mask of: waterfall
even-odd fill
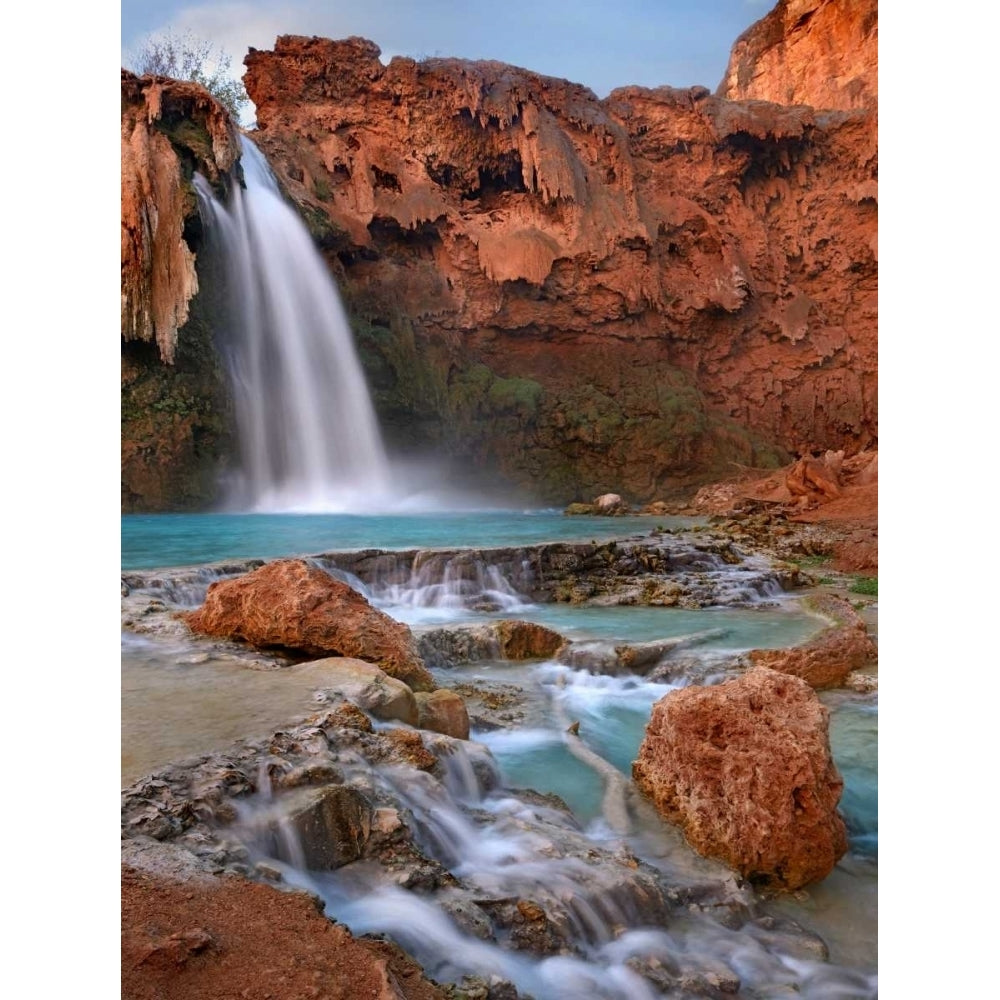
[[[232,303],[230,324],[220,344],[232,383],[242,468],[232,488],[231,504],[254,511],[369,511],[391,500],[389,465],[364,377],[337,289],[305,226],[282,195],[264,157],[249,139],[242,137],[242,162],[246,188],[235,185],[228,207],[221,204],[204,178],[195,175],[194,181],[203,215],[224,256]]]

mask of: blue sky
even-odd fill
[[[335,39],[359,34],[379,44],[385,61],[396,54],[416,57],[451,56],[472,59],[494,59],[585,84],[602,97],[616,87],[630,84],[688,86],[700,83],[714,90],[722,78],[732,43],[739,34],[773,7],[775,0],[623,0],[599,2],[592,0],[506,0],[459,2],[455,0],[311,0],[283,3],[254,0],[164,0],[159,2],[123,1],[122,6],[122,50],[127,53],[148,33],[164,29],[188,31],[226,49],[238,74],[247,47],[270,48],[278,34],[318,35]]]

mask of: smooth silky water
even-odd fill
[[[289,870],[285,877],[321,892],[331,915],[361,932],[389,932],[440,977],[478,971],[508,977],[539,998],[612,997],[624,1000],[659,995],[624,964],[630,955],[685,955],[725,962],[746,984],[788,982],[804,997],[873,997],[877,950],[877,699],[838,692],[821,696],[831,711],[831,744],[846,785],[841,805],[849,830],[850,852],[825,881],[791,897],[765,902],[761,910],[790,918],[822,937],[830,949],[830,963],[801,963],[702,917],[663,931],[638,928],[596,936],[581,959],[532,959],[468,937],[436,903],[388,886],[364,882],[363,873],[325,876]],[[431,827],[444,824],[436,842],[450,844],[444,856],[452,870],[475,868],[501,888],[531,870],[538,884],[570,878],[563,892],[573,894],[573,872],[548,864],[510,824],[509,810],[523,809],[517,789],[556,794],[565,801],[594,845],[610,846],[618,835],[606,820],[607,771],[571,752],[564,730],[577,721],[582,745],[626,781],[653,704],[670,690],[693,680],[682,671],[668,682],[627,675],[609,676],[556,663],[482,662],[435,672],[439,685],[478,681],[515,684],[525,691],[525,719],[515,728],[472,733],[494,755],[504,791],[474,803],[481,818],[473,824],[456,800],[407,802]],[[367,547],[392,548],[517,545],[561,538],[588,540],[650,531],[650,520],[571,519],[550,513],[493,512],[373,517],[264,515],[169,515],[123,518],[123,562],[130,566],[184,564],[213,559]],[[253,670],[199,646],[198,641],[123,636],[123,732],[131,748],[122,760],[126,779],[183,756],[221,748],[235,737],[258,735],[308,714],[322,678],[311,676],[309,665]],[[787,597],[744,608],[596,607],[533,603],[500,581],[505,607],[488,613],[474,611],[431,586],[385,588],[375,600],[385,611],[419,629],[514,616],[546,624],[577,643],[604,645],[698,636],[682,656],[709,669],[697,679],[722,679],[724,662],[741,649],[792,645],[813,635],[824,623]],[[690,853],[679,836],[647,811],[626,834],[630,849],[663,872],[665,884],[706,862]],[[411,941],[415,920],[427,933]],[[404,781],[399,794],[416,794]]]

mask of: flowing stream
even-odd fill
[[[444,767],[438,776],[403,765],[374,766],[349,756],[337,759],[348,780],[372,800],[401,810],[420,850],[454,877],[453,888],[409,888],[373,861],[358,861],[331,872],[313,871],[281,819],[282,797],[262,782],[259,792],[240,801],[239,836],[254,862],[279,867],[285,881],[319,893],[329,915],[359,933],[387,933],[414,955],[434,978],[452,982],[472,974],[509,982],[538,1000],[641,1000],[658,996],[875,998],[877,850],[877,696],[835,691],[821,696],[831,711],[831,744],[846,785],[841,805],[849,829],[850,851],[825,881],[793,896],[766,901],[714,863],[698,857],[631,787],[628,779],[653,703],[678,685],[722,681],[741,649],[801,643],[822,625],[794,601],[773,593],[771,578],[752,558],[734,566],[707,550],[693,568],[696,579],[719,597],[719,607],[684,608],[577,605],[541,602],[525,591],[534,579],[514,549],[328,552],[313,558],[419,634],[516,617],[547,624],[571,641],[570,652],[551,660],[520,663],[490,659],[433,668],[438,685],[518,692],[518,712],[500,728],[475,721],[471,743],[430,742]],[[250,568],[237,560],[208,566],[123,573],[132,631],[123,636],[123,765],[128,776],[223,744],[244,730],[261,734],[315,711],[314,690],[324,686],[321,666],[238,664],[222,646],[184,636],[170,612],[199,603],[209,582]],[[186,538],[177,536],[181,519],[135,519],[130,540],[136,564],[173,552],[179,560],[203,551],[199,533],[217,542],[218,519],[189,518]],[[549,530],[596,531],[598,526],[544,516],[493,513],[489,527],[512,545],[535,541]],[[651,675],[601,669],[621,643],[662,643],[665,659]],[[530,918],[536,903],[547,913],[549,950],[525,950],[517,935],[535,933],[528,917],[491,937],[488,919],[521,904]],[[386,517],[363,525],[369,544],[434,536],[429,521]],[[286,523],[298,539],[344,541],[351,522],[273,517],[260,525],[274,531]],[[443,517],[433,531],[473,530],[471,525]],[[689,540],[667,538],[680,554]]]
[[[284,199],[266,161],[250,139],[241,137],[245,189],[235,184],[228,207],[219,202],[205,179],[196,174],[194,180],[202,211],[221,246],[231,284],[232,326],[221,340],[232,383],[241,455],[241,475],[233,487],[232,503],[240,509],[261,511],[370,509],[390,493],[390,468],[349,326],[336,287],[305,226]]]

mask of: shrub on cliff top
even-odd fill
[[[154,75],[195,82],[205,87],[231,114],[238,121],[243,110],[250,102],[242,81],[230,75],[231,57],[221,46],[217,51],[211,42],[194,37],[189,31],[181,36],[168,31],[149,36],[127,59],[129,69],[138,75]]]

